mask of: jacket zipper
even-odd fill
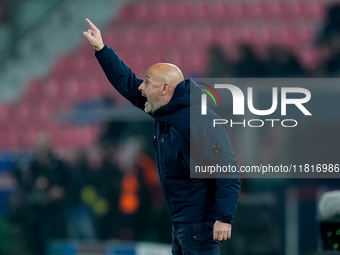
[[[158,122],[157,125],[156,130],[157,138],[156,136],[157,152],[157,158],[159,169],[161,183],[163,184],[164,187],[163,170],[164,170],[161,163],[162,162],[161,159],[160,142],[160,130],[161,122]]]

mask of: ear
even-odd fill
[[[161,94],[162,96],[166,95],[170,90],[170,85],[166,83],[165,84],[164,83],[162,87]]]

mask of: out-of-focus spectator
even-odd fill
[[[339,75],[340,71],[340,4],[337,3],[329,7],[325,24],[322,30],[318,39],[319,46],[321,46],[324,50],[326,52],[325,57],[320,65],[320,66],[323,71],[324,75],[328,77],[331,76],[333,77]]]
[[[239,78],[249,78],[264,77],[265,75],[265,66],[255,55],[253,51],[249,46],[245,45],[240,45],[238,48],[239,59],[235,65],[235,76]]]
[[[102,165],[97,169],[93,169],[92,181],[90,185],[83,187],[82,192],[83,199],[88,203],[91,204],[92,209],[96,218],[97,235],[99,239],[104,240],[114,238],[117,236],[117,226],[120,220],[119,216],[118,205],[121,187],[122,174],[116,161],[116,154],[117,150],[116,146],[108,142],[104,142],[101,146]]]
[[[273,46],[268,49],[268,58],[266,64],[266,72],[268,77],[300,77],[304,76],[304,72],[300,64],[297,59],[293,54],[293,53],[283,48],[277,46]]]
[[[68,237],[74,239],[96,239],[95,227],[94,222],[93,215],[92,211],[90,207],[82,198],[82,192],[84,188],[91,184],[92,180],[93,174],[87,162],[87,158],[88,158],[86,150],[78,147],[75,151],[75,156],[74,160],[70,166],[70,174],[72,179],[72,183],[68,197],[69,202],[67,208],[67,223]]]
[[[29,164],[28,194],[27,192],[28,217],[29,227],[28,231],[32,239],[32,244],[35,255],[46,254],[46,246],[49,238],[66,238],[66,232],[64,207],[66,203],[70,179],[67,166],[60,160],[53,150],[51,139],[48,133],[41,133],[36,137],[35,146],[35,153],[34,160]]]
[[[318,40],[323,44],[327,44],[331,41],[334,34],[340,34],[340,4],[337,3],[329,7],[328,11],[327,16],[326,22],[321,34],[321,36]]]
[[[325,66],[327,74],[331,76],[336,76],[340,74],[340,33],[333,33],[333,34],[330,38],[330,40],[328,44],[329,56],[326,62]]]
[[[132,137],[127,140],[124,146],[124,153],[121,157],[121,165],[124,166],[124,177],[122,183],[122,187],[119,205],[119,208],[122,216],[121,224],[119,228],[119,239],[128,240],[145,240],[154,233],[148,233],[148,230],[154,228],[154,223],[157,222],[155,218],[151,220],[151,216],[163,209],[163,198],[159,183],[159,179],[155,162],[151,157],[143,153],[142,140],[135,137]]]
[[[209,53],[209,57],[208,68],[207,68],[205,76],[208,77],[212,78],[231,77],[233,76],[233,73],[232,66],[221,47],[217,45],[214,45],[210,48]]]
[[[27,231],[30,225],[28,219],[28,207],[26,199],[26,194],[28,190],[28,168],[29,166],[28,161],[20,158],[15,162],[14,168],[11,170],[11,174],[16,182],[15,190],[12,193],[10,199],[10,206],[9,219],[11,223],[16,226],[19,231],[17,231],[18,242],[16,245],[19,249],[22,248],[25,250],[29,250],[30,246],[29,240],[32,238],[30,233]]]

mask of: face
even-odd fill
[[[147,113],[152,113],[158,109],[161,105],[160,98],[161,100],[161,84],[157,79],[157,78],[152,71],[153,70],[148,70],[146,74],[145,75],[145,79],[138,89],[141,91],[142,95],[143,96],[147,98],[147,102],[145,103],[145,107],[144,111]]]

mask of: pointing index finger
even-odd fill
[[[89,25],[91,29],[95,30],[99,29],[87,18],[86,17],[86,21]]]

